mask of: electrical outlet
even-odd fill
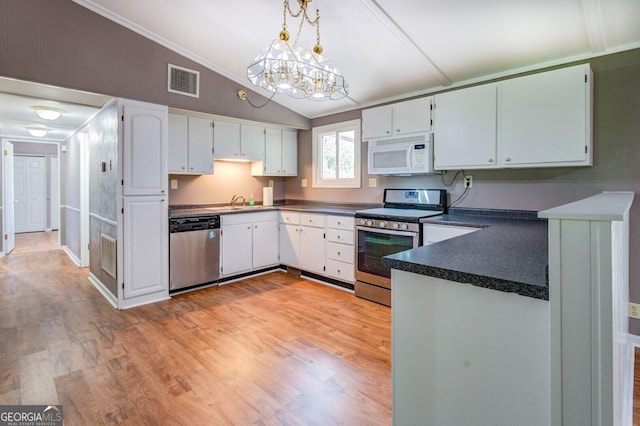
[[[306,186],[307,188],[307,179],[303,178],[302,180],[301,178],[301,187],[305,188]]]
[[[629,306],[629,312],[628,317],[636,319],[640,319],[640,304],[630,302],[628,306]]]
[[[377,185],[377,179],[375,178],[369,178],[368,182],[368,186],[371,188],[375,188]]]
[[[268,184],[269,187],[273,187],[274,185],[274,180],[270,180],[269,179]]]
[[[465,176],[464,185],[465,188],[472,188],[473,184],[473,176]]]
[[[173,189],[178,189],[178,180],[176,179],[171,179],[170,182],[170,188]]]

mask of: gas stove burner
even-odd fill
[[[400,222],[419,223],[421,219],[446,213],[446,201],[447,197],[446,190],[406,189],[385,189],[384,198],[384,207],[357,211],[355,215],[356,218],[373,219]],[[367,222],[359,222],[368,226]]]

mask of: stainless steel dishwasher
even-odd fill
[[[170,219],[170,238],[169,291],[173,292],[191,287],[215,282],[219,279],[220,247],[220,216],[215,214],[210,216],[196,216]]]

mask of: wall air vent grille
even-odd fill
[[[168,92],[199,98],[199,72],[171,64],[168,64],[168,86],[167,88]]]
[[[108,235],[101,234],[101,268],[114,279],[117,279],[117,259],[116,255],[117,251],[116,246],[117,248],[116,240]]]

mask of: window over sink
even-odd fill
[[[313,145],[313,187],[320,188],[361,188],[361,142],[360,119],[318,127],[314,127],[312,131]]]

